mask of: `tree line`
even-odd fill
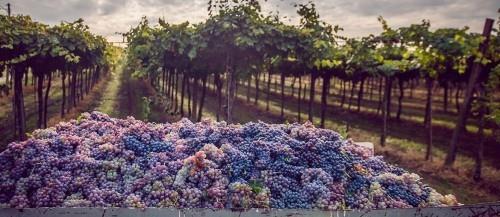
[[[35,88],[38,114],[37,128],[47,128],[47,112],[49,101],[49,95],[54,79],[61,79],[62,101],[60,112],[61,116],[77,105],[102,76],[110,70],[116,63],[119,49],[108,43],[103,37],[92,34],[81,18],[73,22],[63,22],[58,25],[51,26],[34,21],[28,16],[21,15],[13,16],[0,15],[0,67],[0,77],[5,77],[5,83],[0,85],[2,92],[8,96],[12,90],[12,107],[16,137],[21,140],[26,139],[26,115],[24,102],[23,87],[28,85],[28,78],[31,74],[32,82]]]
[[[395,86],[399,87],[398,109],[396,117],[400,118],[405,87],[413,88],[416,83],[423,81],[427,90],[424,122],[427,129],[427,140],[426,159],[431,160],[433,144],[432,123],[432,98],[436,84],[444,89],[444,110],[448,110],[448,104],[451,88],[456,90],[456,102],[459,115],[445,164],[452,167],[456,155],[458,136],[465,126],[467,116],[479,112],[481,139],[485,127],[498,128],[500,121],[498,104],[493,93],[498,92],[500,72],[498,51],[500,39],[495,28],[491,37],[493,21],[488,19],[484,34],[470,33],[467,28],[443,28],[431,30],[429,20],[399,28],[392,28],[384,18],[378,17],[383,30],[381,34],[357,38],[342,37],[342,27],[322,21],[313,3],[295,5],[300,21],[298,25],[284,24],[278,15],[263,15],[259,2],[251,0],[228,1],[208,1],[209,18],[201,23],[193,24],[186,23],[170,24],[161,18],[155,27],[145,18],[125,35],[129,43],[127,54],[127,67],[134,75],[146,78],[169,99],[172,110],[197,121],[201,120],[207,87],[214,86],[217,97],[217,120],[226,117],[226,122],[233,122],[233,104],[238,83],[246,81],[249,88],[251,80],[255,82],[255,105],[259,101],[261,89],[261,78],[266,77],[267,95],[267,110],[269,110],[271,76],[278,76],[281,84],[281,116],[284,116],[285,80],[291,77],[299,80],[297,114],[300,122],[302,109],[307,111],[309,122],[313,119],[312,109],[316,93],[321,94],[320,127],[324,127],[331,81],[339,81],[343,89],[342,106],[345,100],[346,84],[351,84],[351,97],[358,85],[358,109],[367,85],[377,85],[381,96],[379,107],[382,123],[380,143],[385,146],[387,134],[387,121],[390,114],[391,94]],[[302,84],[304,77],[309,79],[308,102],[301,100],[303,94]],[[458,103],[458,96],[461,89],[464,93],[463,104]],[[477,154],[479,163],[482,154]],[[321,90],[316,90],[317,86],[321,86]]]

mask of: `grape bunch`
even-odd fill
[[[224,208],[292,208],[334,210],[449,206],[458,204],[453,195],[442,195],[422,182],[420,177],[385,162],[382,157],[370,155],[367,150],[344,139],[334,131],[316,128],[311,124],[269,124],[261,122],[243,124],[230,124],[205,120],[196,124],[184,119],[174,123],[146,123],[133,118],[115,119],[98,112],[82,113],[80,119],[60,123],[54,127],[34,131],[31,138],[25,141],[11,143],[0,155],[0,203],[14,208],[37,207],[160,207],[219,209]]]

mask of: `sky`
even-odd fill
[[[498,19],[500,4],[500,0],[317,0],[313,0],[320,15],[320,19],[334,25],[338,25],[344,28],[342,35],[350,37],[359,37],[371,34],[377,34],[381,32],[381,26],[376,19],[379,15],[383,16],[388,22],[390,26],[396,27],[408,25],[414,23],[420,23],[422,19],[429,19],[433,28],[469,26],[472,32],[481,32],[486,17]],[[73,21],[79,18],[83,18],[92,32],[104,36],[111,41],[121,41],[121,36],[115,33],[119,32],[126,32],[133,26],[137,25],[142,16],[146,16],[153,24],[162,16],[167,22],[176,23],[187,21],[194,23],[203,21],[208,17],[207,10],[208,0],[0,0],[0,4],[4,9],[7,2],[11,3],[12,13],[29,15],[37,21],[50,24],[57,24],[63,21]],[[263,13],[269,13],[277,10],[284,21],[294,24],[298,23],[298,16],[293,4],[308,2],[301,0],[269,0],[261,2]],[[0,13],[5,14],[5,11],[0,9]]]

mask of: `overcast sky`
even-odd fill
[[[458,27],[469,26],[473,32],[481,32],[485,17],[497,19],[499,15],[497,11],[500,6],[500,0],[315,0],[316,5],[322,20],[326,21],[331,24],[338,24],[344,28],[344,35],[352,37],[364,36],[371,33],[376,34],[381,31],[381,27],[377,20],[377,16],[382,15],[391,25],[396,27],[413,23],[419,23],[423,19],[430,19],[432,28],[447,27]],[[90,27],[93,32],[104,36],[113,41],[120,41],[121,37],[114,34],[116,32],[126,32],[132,26],[136,25],[142,16],[146,16],[154,22],[160,17],[164,17],[168,22],[177,23],[185,21],[199,22],[207,18],[207,0],[201,0],[0,0],[3,7],[9,1],[12,5],[12,13],[17,14],[26,14],[39,21],[51,24],[56,24],[63,20],[68,22],[82,17]],[[267,2],[261,1],[264,12],[276,11],[289,22],[296,23],[298,19],[293,4],[299,2],[307,2],[299,0],[268,0]]]

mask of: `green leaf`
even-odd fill
[[[195,58],[197,54],[197,50],[193,48],[189,51],[188,56],[191,60]]]

